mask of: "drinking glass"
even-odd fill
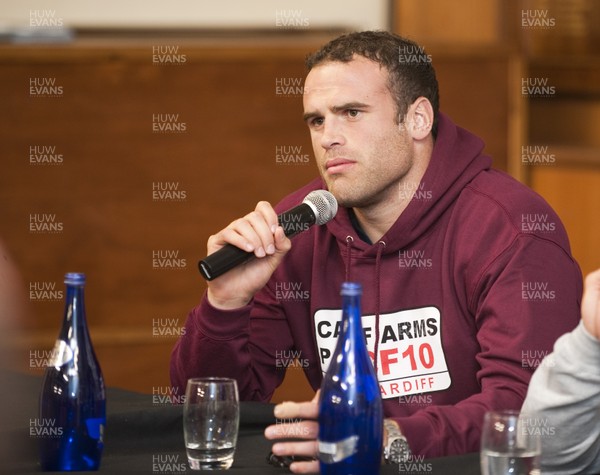
[[[194,470],[220,470],[230,468],[233,462],[239,427],[239,402],[237,384],[234,379],[210,377],[212,378],[193,378],[188,380],[186,390],[186,398],[184,403],[183,414],[184,437],[189,465]]]
[[[536,434],[534,417],[526,414],[521,414],[516,411],[490,411],[485,414],[482,431],[481,446],[481,470],[483,475],[540,475],[541,442],[539,434]]]

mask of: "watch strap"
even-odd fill
[[[393,463],[398,464],[408,461],[412,454],[406,438],[402,433],[397,423],[390,419],[384,419],[384,424],[387,434],[387,440],[384,449],[384,461],[389,464]]]

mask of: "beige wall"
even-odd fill
[[[179,0],[172,2],[161,0],[86,0],[82,1],[66,0],[3,0],[0,15],[0,26],[29,26],[31,22],[43,22],[44,15],[51,21],[63,23],[65,27],[85,28],[238,28],[285,29],[290,23],[284,20],[291,18],[297,19],[300,29],[331,28],[370,29],[387,28],[389,16],[389,0],[284,0]]]

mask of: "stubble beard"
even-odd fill
[[[329,189],[338,202],[339,206],[364,210],[375,209],[380,203],[399,201],[401,184],[406,178],[414,164],[414,158],[410,151],[404,132],[398,130],[396,135],[381,138],[377,136],[375,141],[379,146],[369,152],[368,156],[373,157],[392,156],[402,164],[400,168],[396,169],[394,176],[387,176],[390,170],[382,170],[379,165],[380,175],[372,169],[364,169],[364,161],[358,160],[357,167],[362,167],[358,170],[354,170],[354,175],[328,176],[323,170],[323,178]]]
[[[393,194],[397,195],[398,185],[398,180],[393,180],[387,183],[375,183],[371,180],[367,182],[362,181],[359,185],[351,183],[343,184],[338,182],[344,177],[338,178],[330,178],[325,180],[329,190],[333,194],[337,201],[339,206],[347,208],[364,209],[370,209],[375,207],[384,200],[393,199]]]

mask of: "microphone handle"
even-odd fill
[[[230,244],[226,244],[222,248],[206,257],[198,262],[198,267],[200,272],[205,279],[210,281],[216,278],[237,266],[255,257],[254,252],[248,252]],[[292,237],[301,232],[307,229],[315,223],[316,217],[312,207],[305,202],[277,216],[279,224],[283,228],[284,232],[287,237]]]
[[[254,252],[248,252],[230,244],[226,244],[225,246],[201,260],[199,261],[198,266],[200,272],[206,280],[210,281],[237,266],[249,260],[254,256]]]

